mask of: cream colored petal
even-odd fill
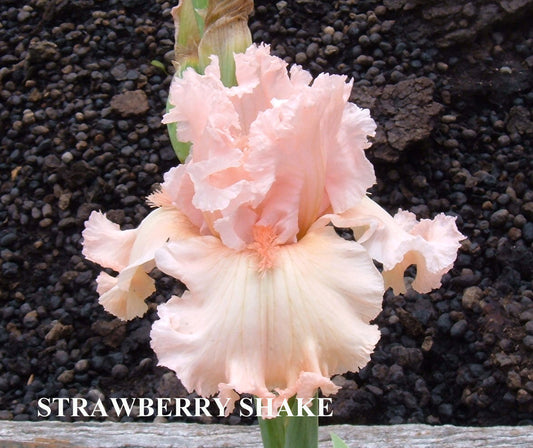
[[[393,217],[366,196],[359,204],[342,214],[328,217],[337,227],[353,227],[355,237],[368,251],[372,258],[383,264],[383,274],[386,286],[394,289],[395,293],[405,292],[404,271],[411,265],[416,265],[417,273],[411,287],[422,293],[428,292],[440,286],[442,276],[451,269],[456,258],[460,243],[464,236],[458,230],[454,218],[440,213],[433,220],[425,219],[418,222],[414,214],[401,210]]]
[[[316,228],[297,243],[279,247],[274,255],[272,268],[260,272],[261,258],[259,254],[251,250],[236,252],[225,247],[215,237],[199,237],[168,244],[156,253],[156,263],[159,269],[183,281],[190,289],[181,298],[175,297],[158,308],[159,318],[152,328],[152,346],[158,356],[159,363],[174,370],[187,389],[206,396],[221,392],[227,397],[230,390],[266,397],[293,393],[308,399],[319,386],[328,394],[337,389],[329,381],[329,376],[348,371],[356,371],[367,363],[380,335],[377,327],[368,323],[380,312],[383,292],[383,280],[364,248],[357,243],[345,241],[337,236],[331,226]]]

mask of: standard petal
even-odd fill
[[[159,269],[183,281],[190,289],[181,298],[175,297],[158,308],[160,318],[152,328],[152,346],[158,356],[159,363],[174,370],[187,389],[206,396],[221,392],[227,396],[229,390],[265,397],[272,397],[298,394],[303,398],[309,398],[319,386],[328,394],[336,390],[329,380],[331,375],[359,369],[367,363],[379,336],[377,327],[368,323],[380,312],[383,290],[383,280],[364,248],[355,242],[348,242],[338,237],[331,226],[315,228],[297,243],[276,248],[270,269],[260,270],[261,255],[251,250],[238,252],[228,249],[216,238],[207,236],[170,243],[156,253],[156,262]]]
[[[364,150],[370,146],[368,137],[375,135],[376,125],[368,109],[361,109],[354,104],[348,103],[345,108],[340,127],[333,149],[328,154],[328,162],[326,176],[326,188],[334,213],[341,213],[354,206],[365,196],[366,192],[376,181],[373,166],[366,157]]]
[[[461,240],[465,238],[458,230],[454,218],[440,214],[432,220],[424,219],[418,222],[414,214],[400,210],[394,217],[366,196],[359,204],[342,214],[327,216],[337,227],[351,227],[357,240],[367,249],[372,258],[383,264],[383,271],[386,287],[392,287],[395,293],[402,293],[406,291],[403,277],[405,269],[411,265],[416,265],[417,273],[412,285],[415,290],[425,293],[441,286],[441,277],[453,266]]]
[[[213,74],[213,70],[206,71],[206,75],[200,75],[190,68],[183,73],[183,78],[174,77],[171,84],[169,94],[169,100],[173,107],[164,115],[163,124],[177,122],[177,136],[180,141],[193,143],[193,156],[196,161],[205,160],[211,157],[224,154],[226,150],[231,149],[231,137],[235,131],[239,131],[240,127],[238,116],[222,82]],[[215,57],[212,64],[218,65],[218,61]]]

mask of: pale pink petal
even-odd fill
[[[326,176],[326,188],[334,213],[341,213],[352,207],[364,197],[367,189],[376,182],[373,166],[366,157],[364,150],[369,147],[368,137],[375,135],[376,125],[367,109],[361,109],[354,104],[348,103],[345,108],[337,138],[335,150],[329,152]]]
[[[383,273],[386,282],[392,285],[403,280],[403,274],[406,268],[413,264],[417,266],[417,274],[412,284],[413,289],[425,293],[441,286],[441,277],[453,267],[461,241],[465,238],[458,230],[455,223],[455,217],[439,214],[432,220],[424,219],[414,225],[410,228],[409,233],[414,236],[416,240],[405,254],[403,260],[391,270]],[[405,214],[409,214],[414,222],[415,216],[409,212],[399,213],[394,218],[396,222],[400,219],[405,223]],[[403,289],[397,288],[398,292]]]
[[[245,167],[251,174],[253,179],[273,179],[272,187],[266,195],[261,208],[261,217],[259,224],[278,228],[280,243],[295,242],[298,234],[303,235],[321,213],[322,199],[325,193],[325,185],[328,148],[338,129],[343,106],[341,103],[340,113],[325,113],[337,95],[342,98],[342,90],[332,90],[327,92],[311,89],[307,95],[287,101],[278,101],[272,108],[260,113],[257,119],[250,127],[250,145],[254,150],[248,156]],[[337,119],[336,127],[332,127]]]
[[[202,230],[202,228],[205,223],[202,211],[193,206],[192,199],[195,193],[194,186],[187,172],[185,165],[181,164],[176,167],[174,167],[164,174],[164,181],[160,187],[161,194],[165,198],[165,202],[180,210],[195,226]]]
[[[97,286],[96,290],[101,296],[117,285],[117,278],[110,275],[103,271],[98,275],[96,280]]]
[[[172,208],[160,208],[153,211],[143,219],[137,230],[138,234],[131,249],[129,264],[128,266],[139,265],[149,262],[153,262],[155,251],[167,242],[191,237],[199,235],[198,230],[179,210]]]
[[[155,292],[155,285],[154,281],[144,270],[141,266],[132,266],[121,271],[116,278],[109,279],[103,276],[102,272],[97,280],[98,284],[98,291],[100,295],[99,302],[108,312],[123,320],[128,320],[141,316],[147,311],[148,307],[145,302],[145,299]],[[113,279],[114,286],[104,292],[111,284],[111,279]]]
[[[175,122],[177,126],[177,137],[180,141],[193,143],[191,155],[195,161],[205,160],[217,155],[221,156],[233,148],[233,136],[240,132],[240,125],[238,116],[222,82],[212,74],[212,71],[207,71],[205,75],[200,75],[190,68],[183,73],[183,78],[174,77],[171,83],[169,95],[169,101],[174,107],[164,115],[163,123],[167,124]],[[215,57],[214,63],[218,63]]]
[[[234,149],[223,157],[213,157],[207,160],[192,164],[188,167],[187,171],[194,186],[195,193],[192,199],[193,205],[198,209],[207,212],[211,212],[228,208],[233,200],[246,188],[248,183],[240,169],[241,163],[242,153],[239,149]]]
[[[237,250],[243,249],[253,238],[253,228],[258,219],[258,214],[251,207],[241,206],[236,211],[216,220],[214,223],[214,229],[220,238],[227,247]]]
[[[87,224],[84,234],[84,254],[93,261],[104,260],[107,264],[103,267],[111,267],[120,272],[116,278],[102,272],[97,279],[97,291],[100,295],[100,302],[107,311],[122,319],[126,320],[143,315],[148,306],[143,301],[155,291],[154,282],[147,274],[155,267],[154,257],[155,251],[169,241],[174,241],[184,238],[195,237],[199,235],[198,229],[184,215],[174,208],[160,208],[150,213],[141,223],[137,229],[121,231],[119,226],[107,220],[103,215],[93,212]],[[109,260],[113,260],[115,255],[119,261],[110,266]]]
[[[355,205],[375,181],[373,169],[363,152],[369,145],[367,137],[375,133],[375,125],[367,111],[347,103],[353,85],[343,76],[321,74],[313,82],[310,74],[295,65],[288,73],[285,61],[271,55],[269,47],[264,45],[252,45],[243,53],[235,55],[237,86],[226,88],[219,79],[218,60],[215,56],[203,75],[190,70],[185,71],[182,78],[173,78],[169,100],[175,107],[165,115],[164,123],[177,122],[178,138],[192,142],[191,152],[185,164],[172,172],[170,183],[166,176],[160,194],[150,196],[150,200],[162,204],[174,203],[203,233],[220,237],[225,245],[236,250],[252,244],[253,226],[269,227],[275,231],[277,244],[293,243],[300,239],[320,216],[328,212],[341,213]]]
[[[121,231],[119,226],[107,219],[105,215],[97,211],[93,211],[85,223],[85,228],[82,233],[83,241],[83,248],[82,253],[88,259],[104,267],[119,271],[128,265],[131,249],[136,237],[136,230],[131,230]]]
[[[228,395],[229,390],[266,397],[289,393],[308,398],[320,386],[327,394],[337,390],[327,379],[332,375],[349,371],[356,371],[367,363],[379,336],[378,327],[368,324],[380,310],[383,291],[383,280],[367,253],[358,243],[346,241],[338,237],[331,226],[315,228],[296,244],[273,247],[271,268],[262,269],[264,251],[251,249],[237,252],[227,248],[215,237],[197,237],[168,244],[156,252],[156,262],[159,269],[183,281],[190,289],[180,298],[176,297],[158,308],[160,318],[152,328],[152,346],[158,356],[159,363],[174,370],[188,391],[196,390],[200,395],[207,396],[220,392]]]
[[[289,97],[295,92],[288,75],[286,62],[278,58],[271,56],[269,46],[261,45],[251,45],[246,52],[235,55],[237,86],[232,87],[228,92],[239,115],[243,130],[247,132],[251,124],[260,112],[269,109],[273,98],[281,99]]]
[[[254,149],[246,156],[245,167],[254,180],[272,185],[261,206],[261,217],[257,224],[278,228],[279,243],[293,242],[302,237],[315,220],[333,206],[334,211],[339,212],[355,205],[364,195],[367,188],[374,183],[375,178],[372,166],[365,157],[364,150],[368,145],[367,136],[373,134],[375,126],[367,111],[345,104],[352,85],[346,83],[344,77],[321,75],[298,96],[285,101],[274,100],[271,108],[258,114],[257,119],[250,125],[249,146]]]
[[[411,287],[422,293],[428,292],[440,286],[442,276],[451,269],[456,258],[460,242],[464,237],[458,230],[454,218],[440,213],[433,220],[425,219],[418,222],[413,213],[400,211],[393,217],[373,201],[366,197],[356,206],[342,214],[328,216],[335,225],[341,227],[351,227],[357,240],[367,249],[372,258],[383,264],[383,274],[387,287],[392,287],[396,293],[405,292],[404,271],[411,265],[417,265],[417,275]]]

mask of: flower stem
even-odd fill
[[[275,418],[269,419],[258,418],[263,442],[264,448],[318,448],[318,402],[316,394],[309,409],[313,415],[308,415],[304,412],[300,416],[298,403],[295,397],[290,398],[288,402],[292,415],[282,414]]]

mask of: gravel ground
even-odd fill
[[[532,151],[533,127],[533,0],[475,0],[465,3],[458,0],[265,1],[259,0],[250,23],[254,41],[270,43],[274,53],[313,72],[343,73],[355,79],[353,100],[371,110],[380,127],[371,155],[379,180],[373,191],[374,198],[392,213],[401,208],[413,210],[422,218],[444,212],[456,215],[460,230],[467,236],[453,270],[444,277],[442,289],[428,294],[385,295],[383,311],[377,320],[383,335],[370,364],[360,372],[335,378],[343,387],[334,400],[334,417],[322,423],[449,423],[462,425],[533,424],[533,162]],[[99,397],[167,397],[188,395],[172,373],[158,366],[149,345],[149,327],[156,318],[155,307],[181,286],[158,274],[159,293],[153,297],[147,317],[122,324],[98,306],[94,280],[99,269],[81,256],[81,229],[91,211],[101,209],[124,228],[134,228],[150,210],[142,200],[176,162],[161,120],[171,76],[150,63],[155,59],[168,66],[174,40],[169,1],[152,0],[3,0],[0,6],[0,223],[0,319],[0,419],[36,420],[39,397],[83,397],[94,403]],[[235,416],[223,421],[231,424],[250,423]],[[216,422],[216,417],[193,421]]]

